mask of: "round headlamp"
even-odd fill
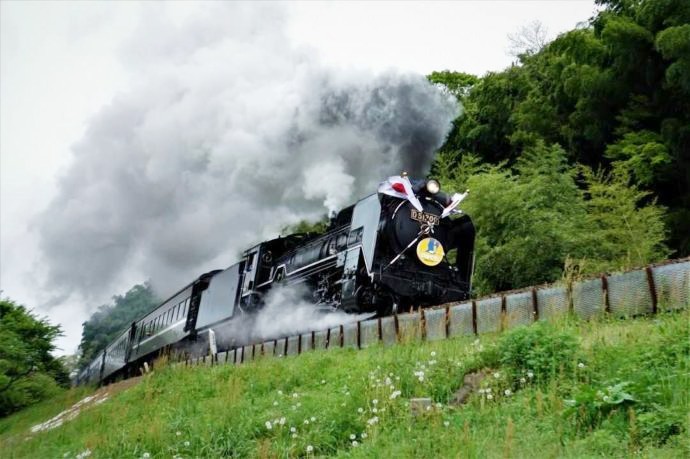
[[[440,190],[440,186],[439,181],[431,179],[433,180],[428,180],[426,184],[426,190],[431,194],[437,194]]]

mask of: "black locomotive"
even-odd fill
[[[295,234],[263,242],[247,250],[240,261],[225,269],[204,274],[145,316],[134,322],[79,375],[79,381],[98,382],[114,378],[150,359],[164,349],[186,348],[201,337],[214,335],[212,330],[226,327],[260,309],[269,290],[276,285],[305,284],[313,303],[328,308],[337,308],[349,312],[369,312],[385,315],[414,307],[422,307],[467,299],[470,293],[473,265],[474,227],[470,218],[455,208],[467,194],[446,195],[435,180],[410,180],[404,175],[390,178],[381,184],[378,193],[368,196],[334,215],[325,234]],[[219,350],[245,344],[226,333],[218,345]]]

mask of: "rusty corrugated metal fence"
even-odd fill
[[[497,332],[541,320],[550,320],[570,312],[586,320],[608,314],[618,317],[627,317],[690,308],[690,258],[649,266],[645,268],[588,279],[502,293],[470,301],[445,305],[412,313],[350,323],[327,329],[241,347],[227,352],[186,360],[187,365],[232,363],[238,364],[267,356],[295,355],[315,349],[327,349],[341,347],[364,348],[375,344],[392,345],[402,341],[419,340],[437,340],[457,336]]]

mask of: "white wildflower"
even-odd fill
[[[299,397],[298,393],[293,393],[292,396],[293,398],[297,398]]]
[[[313,416],[310,418],[311,422],[315,422],[316,421],[316,417]]]
[[[585,368],[585,364],[581,362],[578,363],[578,368],[583,369]]]
[[[293,433],[292,436],[293,439],[295,439],[299,436],[295,433]]]
[[[299,402],[295,405],[298,407],[301,407],[301,402]]]
[[[285,417],[281,417],[279,420],[279,424],[282,425],[284,425],[286,421],[286,418]]]
[[[441,403],[437,403],[436,406],[436,408],[440,409],[440,407],[441,409],[443,405]]]
[[[368,420],[367,421],[368,424],[371,425],[378,423],[379,419],[377,416],[374,416],[374,417]]]
[[[489,400],[492,400],[493,399],[493,395],[489,394],[488,394],[486,398]]]
[[[534,373],[532,371],[528,371],[527,373],[527,377],[530,379],[532,379],[534,377]]]
[[[378,411],[379,410],[375,407],[373,408],[372,409],[372,413],[377,413]]]
[[[150,453],[146,452],[145,451],[142,455],[142,458],[145,459],[149,459],[150,457]]]
[[[296,433],[297,430],[294,426],[290,428],[290,432],[292,433]]]
[[[450,421],[444,421],[444,423],[443,423],[445,427],[448,427],[450,423],[448,422]]]
[[[269,430],[273,429],[272,428],[272,423],[270,421],[266,421],[265,424],[266,428]]]
[[[283,395],[283,394],[282,390],[278,390],[277,392],[279,395]]]
[[[431,366],[435,365],[438,362],[435,360],[431,360],[427,363]]]
[[[520,383],[523,384],[527,383],[526,382],[526,379],[523,377],[520,378]]]
[[[325,380],[321,380],[321,384],[325,384],[327,382]]]
[[[189,447],[190,446],[190,442],[189,441],[185,441],[184,444],[185,447]]]
[[[485,389],[481,388],[478,391],[478,393],[483,395],[486,391]]]
[[[485,389],[486,394],[487,393],[491,393],[492,391],[493,390],[489,387]]]
[[[182,434],[182,432],[181,431],[177,431],[176,434],[176,436],[181,436]]]
[[[379,404],[378,403],[378,401],[379,400],[376,399],[372,400],[372,404],[375,405]]]
[[[277,406],[278,404],[277,400],[276,402],[275,400],[273,403],[273,406]]]
[[[307,453],[309,453],[313,452],[314,449],[312,445],[307,445],[306,450]]]
[[[360,436],[362,439],[366,439],[368,436],[366,432],[362,432],[360,435]]]
[[[350,440],[355,440],[356,438],[356,434],[351,434],[350,436]]]
[[[510,389],[506,389],[504,392],[504,395],[508,397],[510,397],[512,395],[512,391]]]
[[[430,411],[432,407],[431,406],[427,406],[426,409],[426,411]]]
[[[419,376],[418,379],[419,382],[423,382],[424,380],[424,376]]]
[[[436,352],[434,351],[433,351],[430,353],[431,357],[435,357],[436,356]]]
[[[359,443],[355,440],[353,441],[352,442],[352,446],[354,447],[358,447]]]
[[[385,384],[386,385],[390,386],[392,383],[392,379],[391,381],[390,377],[386,377],[385,382],[384,380]]]
[[[494,374],[493,372],[493,377],[497,379],[500,378],[500,374],[499,372],[495,372]]]
[[[308,425],[310,421],[307,419],[305,419],[303,423],[304,425]]]
[[[389,398],[392,399],[394,399],[401,395],[401,391],[400,390],[396,390],[391,394]]]
[[[361,413],[360,414],[364,412],[364,409],[360,407],[357,411],[359,412],[357,413]]]

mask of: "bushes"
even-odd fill
[[[0,304],[0,417],[4,416],[43,399],[55,394],[60,385],[65,386],[69,385],[69,378],[63,366],[51,353],[54,349],[53,341],[61,332],[59,327],[51,325],[44,319],[36,318],[30,311],[8,299],[1,299]]]
[[[521,327],[510,331],[500,338],[497,345],[495,355],[500,365],[509,370],[517,377],[529,373],[532,380],[537,383],[543,384],[553,379],[560,373],[571,374],[577,364],[575,359],[579,349],[579,345],[575,336],[565,331],[560,331],[545,323],[537,323],[528,327]]]
[[[609,173],[595,172],[585,167],[572,166],[567,163],[565,151],[558,144],[548,145],[538,141],[524,150],[514,166],[482,164],[476,156],[442,152],[433,170],[445,189],[458,190],[471,189],[470,197],[461,206],[472,218],[477,229],[474,288],[477,295],[555,281],[562,277],[565,259],[573,259],[581,274],[635,267],[665,258],[670,253],[664,243],[666,236],[663,208],[656,206],[649,194],[630,184],[630,174],[620,165]]]

